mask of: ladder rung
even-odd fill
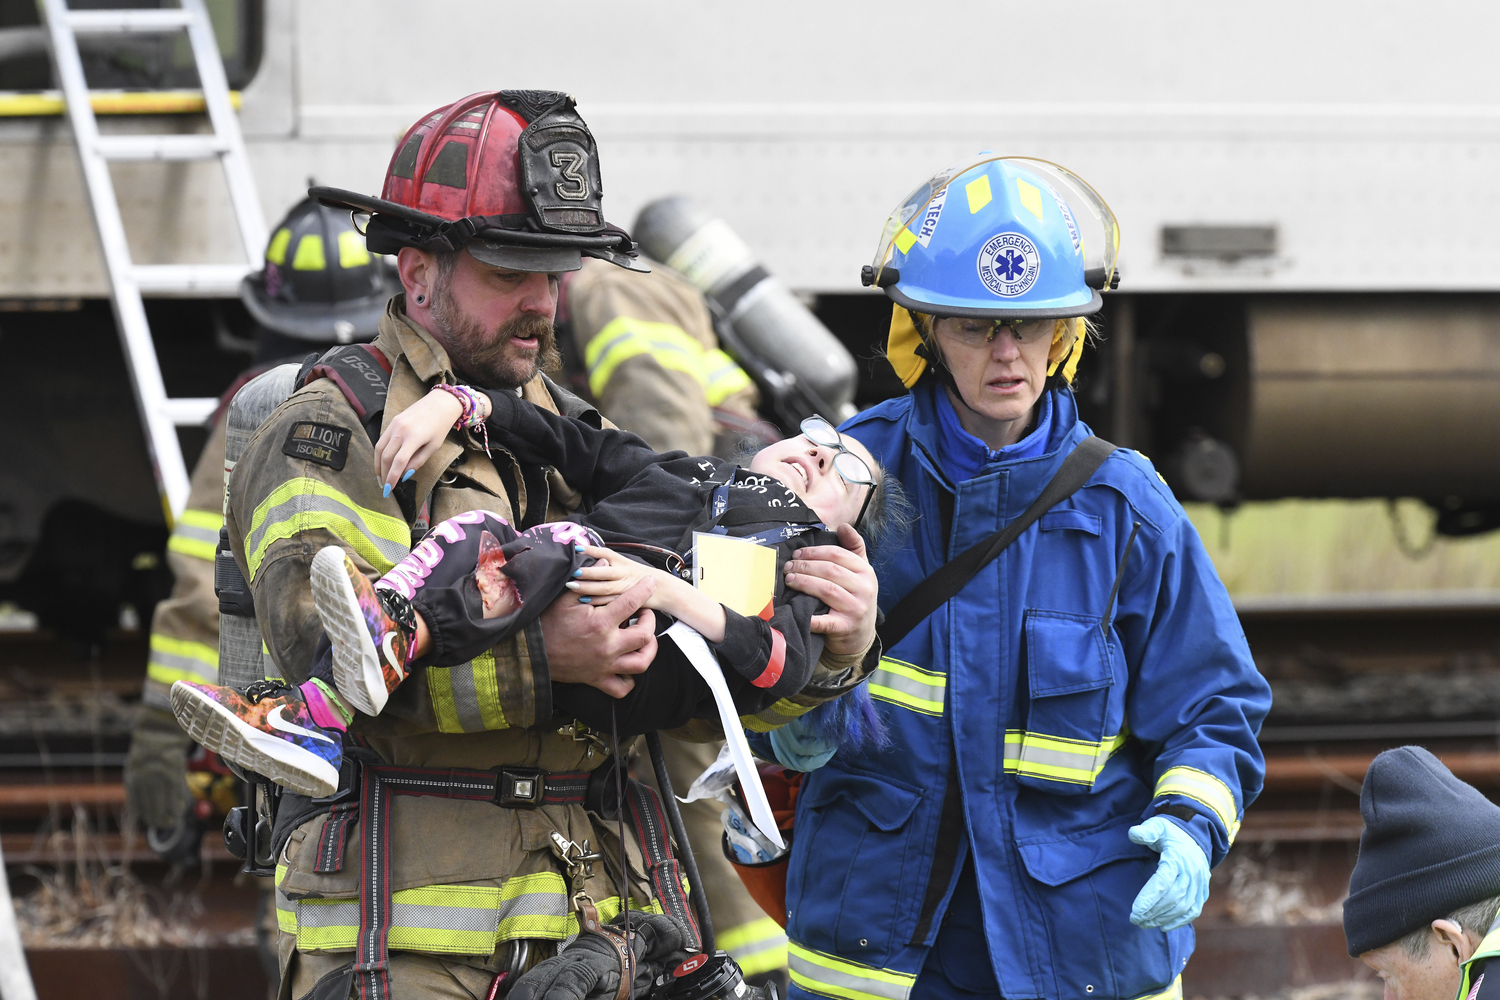
[[[193,22],[190,10],[170,8],[166,9],[127,9],[69,10],[66,23],[77,33],[163,33],[186,28]]]
[[[227,151],[227,146],[218,136],[211,134],[188,134],[184,135],[123,135],[101,136],[95,142],[96,151],[109,160],[149,160],[178,161],[211,159]]]
[[[163,401],[163,410],[170,421],[177,426],[201,426],[207,421],[219,404],[219,400],[213,396],[205,398],[183,398],[167,399]]]
[[[241,281],[250,271],[250,266],[243,264],[174,265],[136,265],[131,268],[131,274],[143,295],[175,296],[180,297],[232,298],[238,295]]]

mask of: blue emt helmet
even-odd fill
[[[883,289],[896,305],[891,347],[904,340],[904,356],[918,343],[908,314],[1004,320],[1062,319],[1089,316],[1103,307],[1099,291],[1117,286],[1118,223],[1108,205],[1088,183],[1061,166],[1038,159],[986,153],[943,170],[912,191],[887,218],[874,260],[863,269],[863,283]],[[1082,345],[1081,334],[1070,333],[1058,347],[1072,356],[1066,372],[1069,381]],[[927,366],[914,356],[917,367],[904,373],[895,353],[890,358],[909,387]],[[898,338],[898,326],[910,332]]]

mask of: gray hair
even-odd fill
[[[1495,896],[1460,908],[1449,914],[1445,919],[1456,924],[1465,931],[1470,931],[1483,938],[1500,911],[1500,896]],[[1397,940],[1408,956],[1414,960],[1422,960],[1429,954],[1433,933],[1429,922]]]

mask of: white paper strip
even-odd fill
[[[718,709],[728,748],[752,819],[759,830],[779,848],[785,848],[741,724],[719,664],[703,637],[690,627],[679,622],[672,625],[664,634],[671,637],[710,687]]]

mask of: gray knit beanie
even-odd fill
[[[1421,747],[1411,746],[1383,752],[1372,762],[1361,789],[1361,811],[1364,823],[1357,862],[1350,879],[1350,894],[1344,905],[1342,921],[1351,957],[1391,943],[1410,932],[1459,909],[1500,894],[1500,809],[1477,790],[1456,778],[1436,757]]]

